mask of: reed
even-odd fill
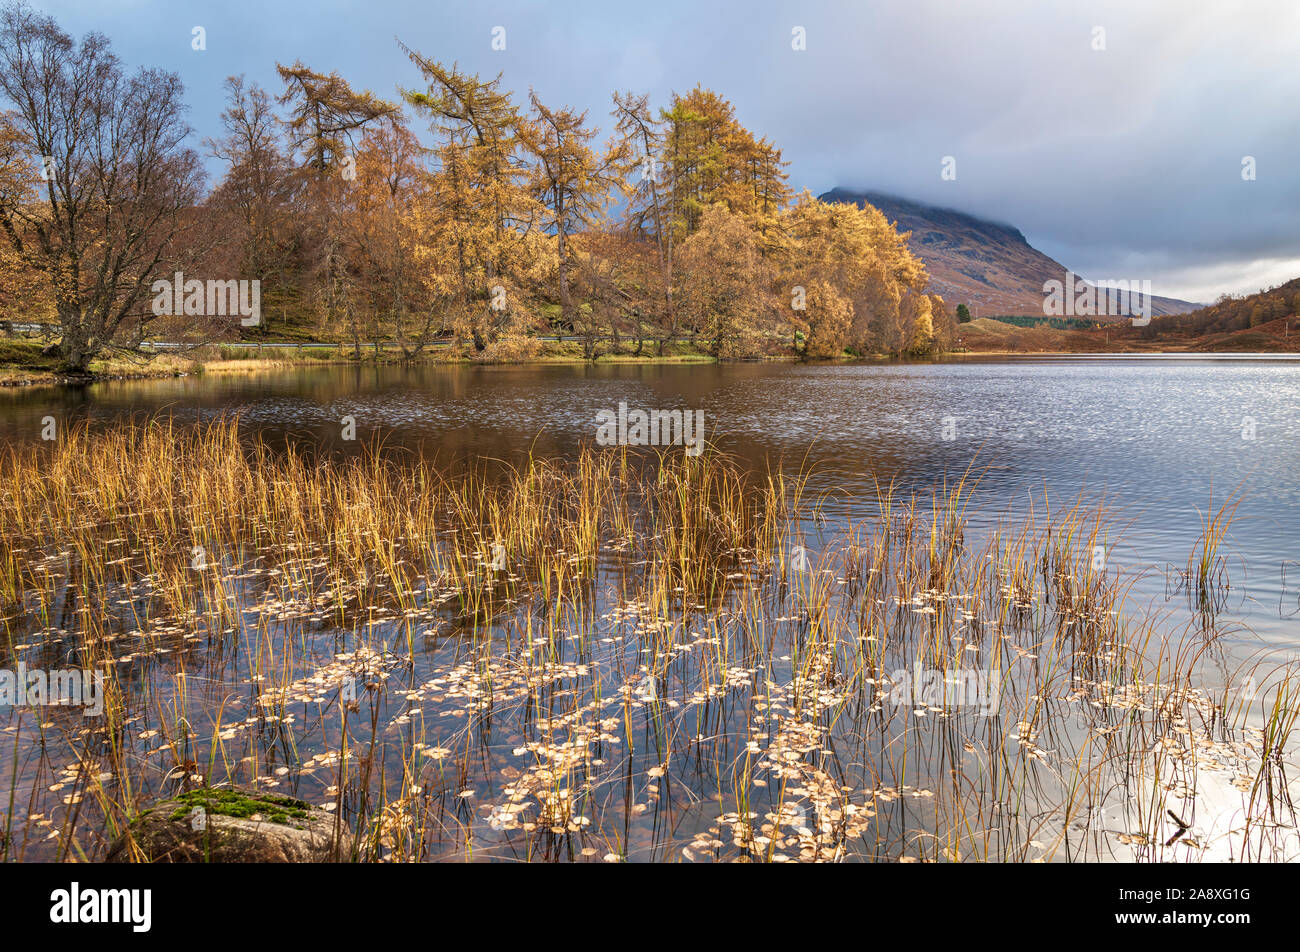
[[[1203,529],[1196,546],[1189,556],[1186,576],[1189,581],[1188,594],[1202,615],[1213,615],[1218,611],[1229,584],[1226,561],[1219,551],[1229,531],[1241,500],[1238,488],[1216,509],[1212,501],[1202,517]]]
[[[827,533],[806,472],[749,473],[723,455],[584,450],[567,464],[535,457],[454,467],[372,446],[347,459],[268,447],[228,419],[192,428],[150,418],[101,430],[77,429],[54,447],[8,448],[0,462],[0,587],[6,660],[107,670],[108,704],[96,719],[62,707],[15,713],[6,858],[97,857],[150,801],[199,785],[231,784],[290,793],[335,811],[354,860],[743,860],[747,861],[1196,859],[1219,847],[1204,834],[1226,788],[1240,792],[1248,825],[1231,836],[1232,854],[1276,858],[1294,817],[1288,770],[1296,703],[1291,671],[1273,677],[1253,722],[1240,699],[1200,689],[1212,640],[1201,623],[1173,633],[1129,606],[1131,583],[1098,560],[1120,532],[1109,511],[1083,503],[1007,515],[987,534],[970,531],[978,472],[920,495],[878,485],[873,514]],[[1216,563],[1235,504],[1213,514],[1197,559]],[[1173,839],[1168,816],[1202,814]]]

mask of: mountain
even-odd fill
[[[1044,283],[1065,280],[1066,267],[1031,246],[1017,228],[950,209],[930,206],[883,193],[836,188],[820,196],[822,201],[874,205],[902,232],[911,231],[910,247],[925,263],[931,279],[928,291],[940,294],[952,307],[965,302],[976,316],[1015,315],[1044,316]],[[1152,296],[1152,315],[1189,313],[1201,305],[1166,297]],[[1098,316],[1097,321],[1125,321],[1122,317]]]

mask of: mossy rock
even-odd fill
[[[140,811],[126,833],[111,846],[105,861],[112,862],[194,863],[199,862],[328,862],[337,859],[337,822],[333,815],[300,800],[280,795],[253,793],[231,788],[204,788],[189,791]]]

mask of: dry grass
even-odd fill
[[[0,465],[0,603],[5,615],[5,663],[107,669],[111,696],[99,719],[69,708],[16,709],[4,735],[14,750],[7,858],[95,857],[150,801],[199,784],[252,786],[298,796],[338,811],[355,859],[933,860],[1195,859],[1221,852],[1269,858],[1290,852],[1289,740],[1294,720],[1290,672],[1255,672],[1272,687],[1256,701],[1197,688],[1214,632],[1167,632],[1126,608],[1125,584],[1092,559],[1114,531],[1105,512],[1082,506],[1018,516],[978,543],[966,537],[973,475],[919,498],[880,487],[873,516],[824,538],[802,474],[748,474],[722,456],[584,451],[574,460],[455,468],[372,449],[348,460],[272,451],[228,421],[196,429],[147,420],[97,433],[80,428],[52,447],[10,448]],[[1187,825],[1171,840],[1171,812]]]

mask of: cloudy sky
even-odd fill
[[[225,76],[240,72],[278,92],[275,63],[299,60],[388,97],[419,80],[394,38],[429,56],[484,73],[502,72],[507,86],[524,94],[531,85],[545,101],[581,106],[604,125],[612,89],[649,92],[658,103],[700,82],[732,99],[741,122],[784,148],[792,185],[819,193],[837,185],[882,190],[1010,222],[1041,249],[1090,279],[1151,279],[1156,292],[1199,302],[1300,277],[1300,4],[1295,0],[805,0],[640,0],[636,2],[392,0],[284,2],[280,0],[32,0],[70,32],[103,31],[127,63],[176,69],[186,84],[197,140],[217,132]],[[195,26],[206,31],[206,50],[191,49]],[[505,50],[492,49],[493,28],[505,27]],[[955,179],[941,178],[944,156],[955,158]],[[802,27],[807,49],[792,49],[795,27]],[[1243,160],[1253,157],[1254,180],[1243,179]]]

